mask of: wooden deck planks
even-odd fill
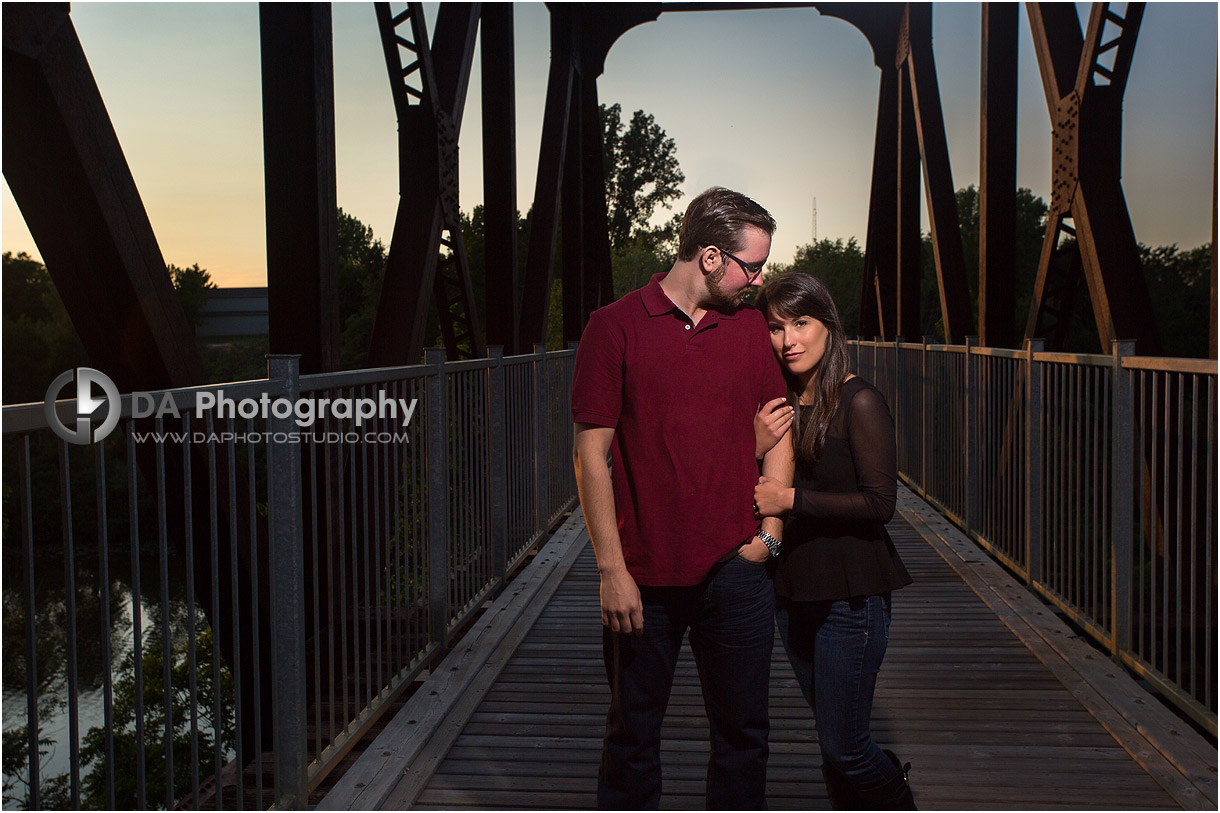
[[[1179,805],[1140,766],[920,535],[904,522],[894,522],[890,531],[917,584],[895,594],[889,651],[879,681],[873,720],[877,740],[913,763],[912,782],[919,806],[929,809],[1178,809]],[[591,550],[586,547],[468,720],[414,804],[422,808],[588,808],[594,806],[597,762],[608,693],[601,661],[597,574]],[[814,724],[777,640],[772,681],[772,754],[769,766],[768,802],[775,809],[827,809]],[[685,646],[663,732],[664,785],[663,809],[703,808],[703,778],[707,756],[707,727],[690,649]]]

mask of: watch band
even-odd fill
[[[772,557],[778,556],[782,547],[782,542],[767,531],[760,529],[756,535],[762,540],[768,549]]]

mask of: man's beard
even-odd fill
[[[719,269],[710,273],[706,279],[706,284],[712,303],[725,308],[737,308],[742,304],[749,291],[749,286],[744,288],[735,295],[730,296],[723,289],[720,284],[726,276],[728,264],[724,262]]]

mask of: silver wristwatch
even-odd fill
[[[765,530],[759,530],[756,535],[762,540],[768,549],[772,557],[777,557],[782,549],[782,542]]]

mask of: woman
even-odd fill
[[[782,488],[773,478],[761,477],[755,491],[756,508],[763,517],[787,514],[782,550],[775,565],[778,628],[801,689],[814,711],[823,757],[823,771],[833,809],[915,809],[905,769],[891,752],[883,752],[872,739],[870,720],[876,678],[885,654],[890,621],[890,593],[912,582],[883,526],[893,517],[896,495],[896,454],[893,422],[881,392],[849,372],[847,347],[837,310],[824,284],[806,273],[788,273],[766,284],[756,303],[767,319],[774,351],[784,370],[794,416],[790,423],[784,406],[755,420],[760,440],[767,449],[791,425],[785,441],[793,444],[797,465],[793,488]]]

